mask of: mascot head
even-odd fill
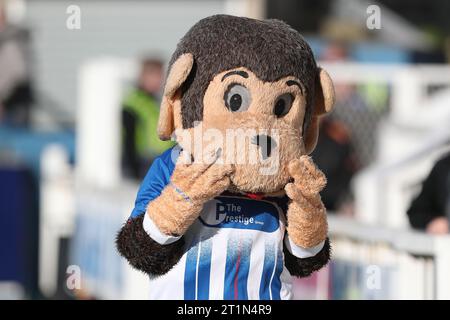
[[[279,20],[261,20],[223,15],[216,15],[204,19],[195,24],[181,40],[171,59],[161,107],[158,132],[161,139],[166,140],[172,137],[185,149],[190,149],[195,162],[208,149],[215,151],[221,161],[234,164],[235,170],[231,177],[231,191],[271,193],[282,190],[290,179],[287,168],[290,161],[312,151],[317,141],[319,118],[333,109],[334,91],[332,82],[326,71],[317,66],[310,47],[299,33]]]

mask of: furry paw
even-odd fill
[[[294,182],[286,185],[285,189],[288,197],[294,200],[298,200],[301,196],[310,197],[319,193],[326,185],[326,178],[322,171],[319,170],[309,156],[304,155],[298,159],[292,160],[289,164],[288,169],[289,173],[294,180]]]

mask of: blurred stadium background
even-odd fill
[[[0,298],[13,299],[145,299],[149,289],[144,275],[132,270],[115,252],[114,236],[131,211],[139,182],[122,173],[121,105],[126,93],[135,83],[143,56],[153,54],[167,62],[179,39],[195,21],[212,14],[223,13],[260,18],[277,18],[286,21],[306,37],[321,65],[330,73],[336,84],[338,106],[326,126],[346,145],[344,149],[351,164],[338,169],[349,173],[344,177],[329,175],[330,183],[341,182],[348,191],[340,196],[339,204],[330,205],[330,231],[334,244],[333,261],[328,267],[307,279],[294,281],[294,290],[296,299],[450,299],[450,236],[434,235],[411,229],[406,211],[435,162],[450,149],[450,2],[442,0],[377,1],[337,0],[304,1],[246,0],[131,1],[99,0],[58,1],[44,0],[0,0],[0,151]],[[335,160],[334,150],[324,141],[314,155],[319,164]],[[371,4],[381,9],[381,28],[371,30],[367,25]],[[71,29],[66,22],[79,9],[81,28]]]

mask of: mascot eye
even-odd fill
[[[247,88],[241,85],[237,84],[231,84],[227,90],[224,97],[225,103],[228,109],[233,112],[239,112],[246,111],[250,104],[251,100],[250,93]]]
[[[274,110],[274,114],[278,117],[282,117],[286,115],[289,112],[293,102],[294,98],[291,94],[287,93],[278,97],[278,98],[275,103]]]

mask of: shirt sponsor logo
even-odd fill
[[[199,219],[205,226],[217,228],[229,228],[255,230],[266,232],[275,232],[279,227],[279,213],[278,209],[273,203],[249,199],[229,197],[218,197],[205,204]]]

